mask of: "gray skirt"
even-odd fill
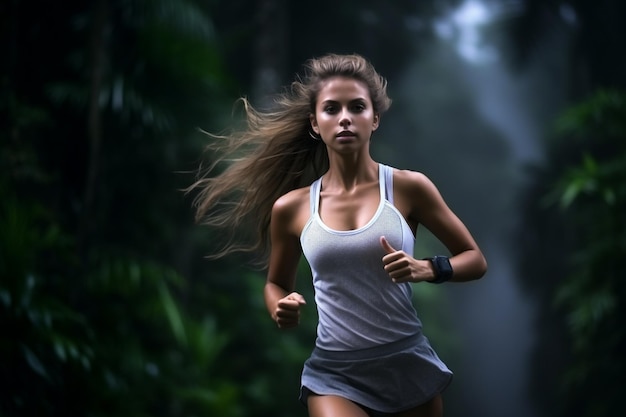
[[[328,351],[315,347],[309,359],[305,362],[301,380],[300,400],[306,405],[309,394],[341,396],[371,410],[384,413],[394,413],[404,411],[425,403],[443,391],[450,384],[453,374],[432,349],[426,337],[420,333],[402,340],[381,346],[354,351]]]

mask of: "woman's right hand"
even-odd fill
[[[272,316],[279,328],[283,329],[295,327],[300,323],[300,306],[306,304],[304,297],[300,294],[296,292],[292,292],[277,302],[277,306]]]

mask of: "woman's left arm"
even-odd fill
[[[437,188],[429,178],[420,172],[406,171],[397,171],[394,177],[395,189],[399,192],[402,199],[409,208],[409,220],[416,225],[421,224],[425,227],[439,240],[445,245],[452,255],[449,259],[453,272],[451,281],[459,282],[479,279],[486,273],[487,265],[485,257],[468,229],[464,224],[448,206]]]

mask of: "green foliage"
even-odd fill
[[[575,411],[582,416],[621,415],[626,411],[620,396],[620,390],[626,383],[626,361],[623,354],[626,343],[626,332],[621,320],[625,316],[626,286],[626,271],[623,260],[626,249],[626,130],[626,94],[618,91],[600,91],[591,98],[569,110],[557,123],[559,134],[568,140],[579,156],[562,174],[558,184],[550,199],[561,207],[575,238],[572,251],[568,278],[560,283],[556,289],[555,302],[565,311],[571,342],[572,360],[563,379],[563,390],[565,394],[565,415],[571,415]]]
[[[97,2],[85,2],[52,9],[45,2],[28,0],[0,19],[29,24],[10,25],[17,52],[3,68],[0,106],[8,121],[0,127],[0,324],[4,333],[0,341],[0,416],[209,416],[240,417],[294,415],[304,410],[297,400],[299,369],[311,343],[311,324],[295,332],[280,333],[270,320],[262,300],[263,277],[234,263],[205,261],[202,255],[211,248],[211,231],[199,230],[192,220],[190,204],[180,191],[193,178],[174,173],[195,168],[203,143],[196,129],[214,122],[231,107],[230,76],[225,72],[210,14],[201,1],[108,1],[102,50],[95,50],[92,41]],[[98,114],[100,143],[85,126],[90,114]],[[89,90],[97,69],[103,74],[98,92]],[[94,69],[89,57],[102,52],[102,67]],[[286,386],[292,387],[291,400],[282,405]],[[31,56],[46,62],[45,71],[29,60]],[[90,187],[94,194],[92,205],[86,204],[85,196]],[[96,171],[92,184],[86,180],[91,169]]]
[[[217,328],[215,318],[208,314],[201,320],[195,319],[185,312],[172,293],[184,285],[184,279],[170,268],[148,261],[143,262],[118,255],[93,255],[86,266],[81,266],[74,241],[49,220],[50,213],[16,201],[4,193],[0,227],[2,244],[0,302],[2,328],[11,333],[11,338],[3,338],[1,345],[2,358],[1,386],[13,388],[3,393],[1,404],[3,415],[181,415],[213,413],[217,415],[239,415],[228,410],[237,408],[240,394],[233,384],[206,377],[215,374],[215,367],[229,338]],[[161,395],[165,396],[167,407],[161,409]]]
[[[46,253],[69,247],[68,238],[61,233],[56,225],[45,222],[47,211],[35,205],[23,206],[3,188],[1,195],[4,204],[0,208],[0,275],[2,279],[0,289],[0,319],[2,329],[12,337],[2,337],[0,351],[3,358],[0,375],[1,386],[14,388],[3,396],[1,405],[9,415],[17,415],[24,409],[41,413],[51,406],[46,394],[50,387],[61,385],[60,374],[71,369],[78,372],[89,372],[93,366],[94,351],[89,341],[91,335],[84,316],[56,297],[47,293],[43,287],[54,285],[41,279],[41,268],[46,259]],[[36,393],[42,400],[32,402],[30,397]],[[37,222],[43,222],[43,227],[37,227]]]

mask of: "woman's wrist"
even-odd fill
[[[439,284],[448,281],[452,278],[453,274],[453,270],[450,263],[448,256],[433,256],[435,257],[424,258],[424,260],[430,261],[434,272],[434,279],[426,281],[435,284]]]

